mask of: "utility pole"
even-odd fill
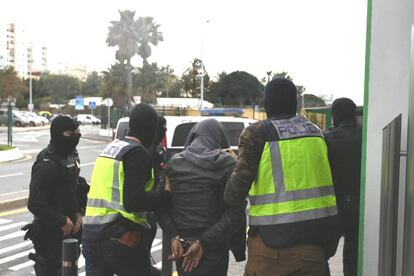
[[[33,112],[32,94],[32,71],[33,53],[33,48],[28,48],[31,50],[29,51],[30,55],[28,60],[29,64],[28,68],[29,70],[29,103],[28,108],[30,112]]]

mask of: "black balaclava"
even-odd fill
[[[156,145],[160,144],[166,132],[165,124],[166,126],[166,120],[162,115],[158,115],[158,126],[156,134],[154,140],[154,144]]]
[[[158,116],[156,112],[152,106],[145,104],[141,103],[133,107],[131,111],[129,123],[129,128],[128,135],[138,138],[142,143],[143,146],[147,148],[151,145],[154,140],[158,125]]]
[[[275,78],[268,83],[265,88],[264,106],[268,119],[278,115],[295,115],[297,107],[297,92],[295,84],[291,81],[287,79],[283,78]]]
[[[78,124],[72,119],[68,116],[59,116],[52,120],[50,130],[51,138],[50,143],[55,151],[55,152],[65,158],[75,151],[75,149],[80,140],[81,134],[74,134],[70,136],[64,136],[62,132],[69,131],[74,131],[78,128]]]
[[[350,99],[348,98],[337,98],[332,104],[331,109],[331,113],[334,127],[335,126],[337,126],[343,122],[347,122],[356,123],[356,106],[354,102]]]

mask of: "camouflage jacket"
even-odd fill
[[[239,150],[239,154],[235,168],[227,184],[225,194],[225,201],[229,204],[234,206],[237,205],[243,205],[256,175],[265,143],[265,139],[262,126],[260,122],[256,122],[245,129],[240,137]]]

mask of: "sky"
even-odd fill
[[[0,20],[22,24],[33,43],[45,45],[48,49],[48,63],[50,69],[58,68],[58,64],[83,65],[90,70],[102,71],[110,67],[115,61],[115,48],[109,48],[105,42],[110,21],[119,19],[118,10],[136,10],[136,19],[140,16],[151,16],[159,24],[165,40],[152,48],[152,54],[149,60],[163,66],[170,65],[177,75],[181,75],[190,65],[193,58],[203,58],[207,73],[214,78],[219,72],[246,71],[261,79],[266,76],[267,71],[278,72],[287,71],[297,85],[303,85],[306,89],[305,93],[351,98],[360,106],[363,102],[366,25],[366,0],[212,0],[206,1],[188,0],[153,0],[149,1],[133,0],[73,0],[69,1],[53,0],[15,0],[11,1],[0,1]],[[133,66],[142,66],[142,61],[138,57],[133,60]]]

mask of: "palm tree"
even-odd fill
[[[130,107],[132,96],[132,71],[131,60],[137,53],[143,58],[144,64],[147,63],[147,59],[151,54],[151,49],[150,44],[157,45],[159,41],[163,41],[162,33],[158,31],[159,25],[155,24],[152,17],[141,17],[135,21],[135,11],[124,10],[126,11],[119,11],[120,15],[120,21],[110,21],[111,24],[108,29],[108,36],[106,41],[109,47],[118,47],[116,54],[116,59],[123,65],[126,61],[127,77],[127,83],[128,107]]]
[[[161,26],[155,23],[152,17],[140,17],[136,22],[137,29],[138,33],[138,42],[139,46],[138,49],[138,53],[142,58],[144,64],[147,63],[147,59],[151,56],[151,49],[150,44],[154,45],[154,46],[158,45],[158,42],[163,41],[163,37],[161,32],[157,29]]]

